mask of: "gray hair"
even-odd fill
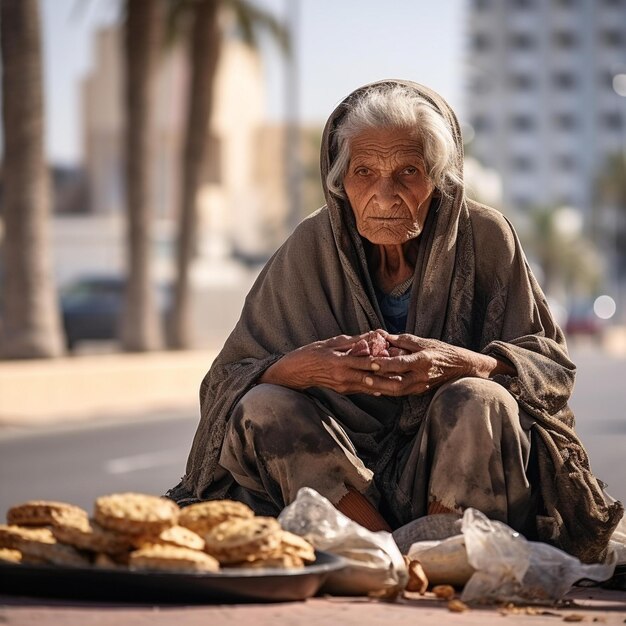
[[[452,131],[442,116],[430,102],[410,88],[398,84],[384,85],[369,89],[354,102],[339,125],[334,131],[332,141],[336,151],[336,156],[326,178],[328,190],[334,195],[345,198],[343,183],[350,161],[350,142],[356,136],[367,129],[392,128],[403,128],[408,130],[411,136],[421,142],[424,165],[429,178],[436,188],[445,194],[455,185],[462,184],[462,174],[457,163],[457,149]]]

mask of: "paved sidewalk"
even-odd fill
[[[52,360],[0,361],[0,427],[4,425],[37,426],[82,420],[96,419],[100,416],[110,416],[120,412],[141,414],[166,409],[197,408],[200,383],[218,352],[211,350],[160,352],[135,354],[119,353],[69,357]]]
[[[373,626],[379,624],[392,624],[396,626],[444,626],[448,624],[467,626],[480,626],[492,624],[531,624],[535,626],[552,626],[563,621],[572,622],[617,624],[626,622],[626,593],[597,589],[577,589],[567,595],[568,603],[560,608],[542,607],[500,609],[496,607],[472,608],[464,613],[453,613],[448,610],[445,601],[437,600],[430,594],[424,597],[416,595],[392,603],[370,600],[366,598],[316,598],[298,603],[192,606],[150,606],[95,603],[83,603],[17,598],[0,595],[0,623],[18,626],[140,626],[146,624],[153,626],[210,626],[231,625],[277,626],[319,624],[349,626]]]

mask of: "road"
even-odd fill
[[[0,518],[4,519],[8,506],[27,499],[46,498],[72,502],[91,510],[94,497],[102,494],[119,491],[138,491],[159,494],[175,484],[184,471],[184,465],[199,415],[195,412],[170,415],[156,414],[128,423],[118,420],[69,427],[56,427],[37,432],[0,431]],[[590,454],[592,467],[597,475],[609,484],[609,492],[620,499],[626,501],[626,360],[606,356],[591,347],[581,347],[571,351],[579,369],[572,405],[577,415],[577,429]]]

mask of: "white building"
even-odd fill
[[[263,223],[280,221],[285,210],[285,199],[280,196],[282,169],[268,162],[263,178],[258,175],[258,161],[268,156],[258,138],[266,123],[264,80],[259,54],[236,39],[227,39],[222,48],[216,76],[215,97],[210,126],[207,130],[209,156],[203,182],[197,199],[200,218],[198,238],[199,254],[193,269],[196,274],[213,259],[221,262],[233,248],[246,250],[253,254],[263,248]],[[93,69],[84,81],[82,90],[85,165],[90,195],[90,214],[99,217],[101,222],[116,223],[116,218],[124,214],[123,172],[124,126],[121,31],[116,26],[100,30],[96,37]],[[152,201],[157,229],[155,233],[157,252],[171,258],[180,191],[181,159],[187,110],[189,66],[182,46],[176,46],[164,58],[157,75],[155,106]],[[218,273],[223,276],[223,266]]]
[[[613,88],[613,77],[626,72],[626,0],[470,0],[469,18],[467,112],[475,133],[470,152],[486,166],[495,169],[502,177],[504,207],[523,210],[535,206],[571,206],[580,210],[588,223],[593,223],[594,185],[608,158],[621,155],[626,148],[626,98],[619,96]]]

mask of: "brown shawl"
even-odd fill
[[[419,336],[434,338],[505,359],[515,367],[517,376],[496,378],[516,399],[522,408],[536,419],[534,443],[539,459],[539,481],[546,514],[537,519],[540,537],[589,562],[603,557],[610,535],[624,511],[620,503],[607,505],[598,483],[590,471],[587,455],[573,429],[574,417],[567,404],[574,382],[575,368],[568,357],[563,334],[553,320],[544,297],[529,268],[513,228],[499,212],[466,199],[463,186],[456,187],[450,196],[444,196],[421,255],[414,281],[407,331]],[[311,342],[340,334],[357,334],[384,326],[367,267],[363,246],[355,227],[350,207],[327,192],[325,178],[334,157],[333,130],[355,97],[372,84],[355,91],[335,109],[325,127],[321,155],[321,169],[327,205],[302,222],[264,268],[247,297],[241,317],[200,387],[201,419],[188,460],[185,477],[168,495],[179,500],[186,494],[201,499],[224,497],[229,484],[213,482],[226,425],[234,405],[255,383],[262,372],[285,353]],[[395,407],[393,426],[382,437],[365,435],[355,444],[375,472],[378,488],[394,495],[391,507],[400,523],[411,520],[411,503],[402,500],[394,488],[394,459],[400,446],[417,431],[433,394],[390,401],[368,397],[374,412]],[[447,103],[437,94],[421,85],[400,81],[393,81],[420,92],[443,116],[455,135],[459,164],[464,159],[459,123]],[[350,412],[353,403],[344,398],[334,403],[337,411]]]

